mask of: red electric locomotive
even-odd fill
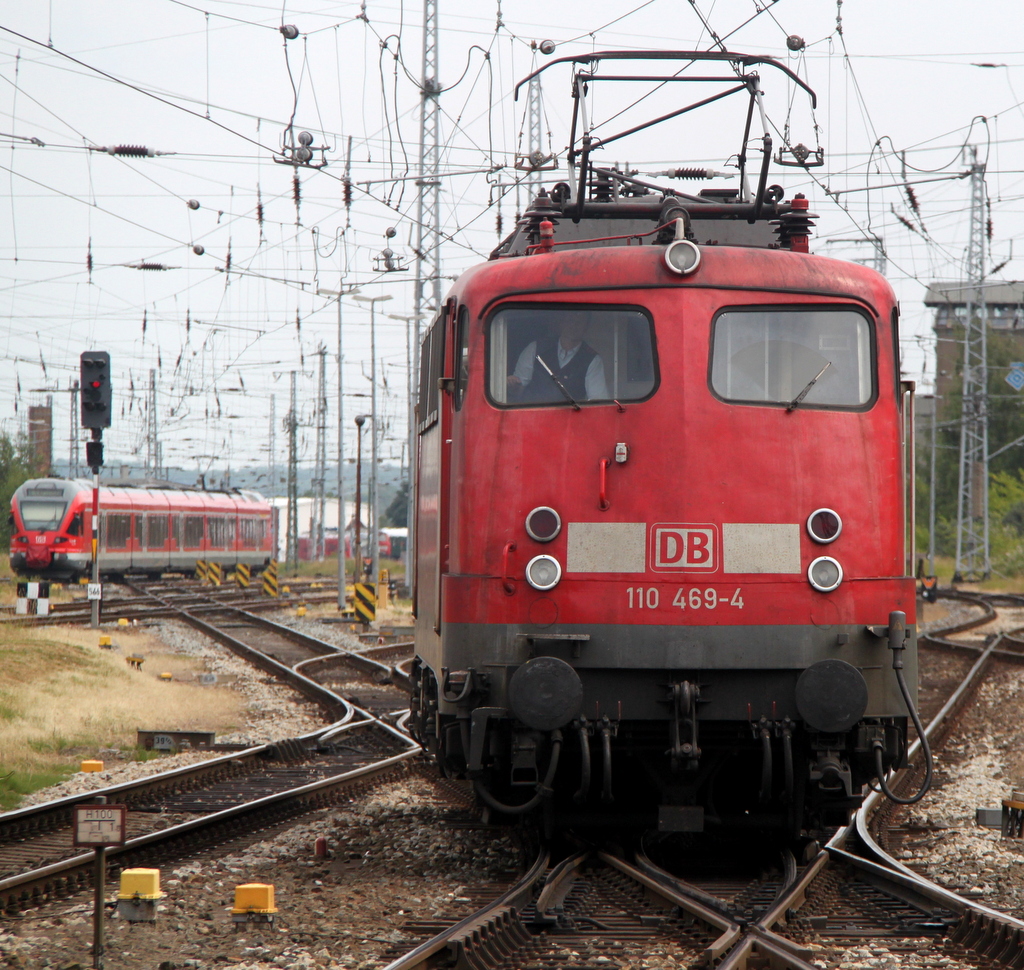
[[[642,820],[676,832],[747,824],[790,831],[844,820],[868,782],[903,764],[916,689],[915,590],[911,567],[912,386],[900,382],[896,300],[885,278],[862,266],[808,254],[808,203],[766,183],[772,140],[766,131],[757,189],[682,194],[592,162],[601,141],[579,122],[568,156],[573,180],[542,192],[489,262],[461,275],[423,341],[419,404],[415,587],[417,689],[412,701],[412,729],[449,774],[473,779],[480,798],[500,814],[546,808],[561,820]],[[645,58],[726,62],[751,100],[743,146],[761,93],[754,64],[783,65],[744,54],[594,54],[572,60],[578,108],[610,59]]]
[[[102,574],[192,572],[197,560],[210,560],[226,566],[241,563],[260,568],[274,556],[275,511],[256,491],[212,491],[151,485],[104,485],[99,490],[100,519],[99,528],[100,563]],[[16,574],[56,580],[71,580],[91,575],[92,484],[83,480],[35,479],[24,482],[12,496],[10,566]]]

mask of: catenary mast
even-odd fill
[[[978,161],[976,147],[970,149],[971,198],[969,242],[967,256],[967,299],[964,326],[964,344],[956,554],[953,582],[970,582],[987,578],[991,571],[989,540],[987,362],[987,310],[984,291],[986,223],[985,164]]]
[[[438,78],[439,49],[438,44],[438,12],[436,0],[424,0],[423,71],[421,91],[420,168],[418,181],[416,271],[413,330],[415,338],[412,356],[413,378],[412,389],[414,396],[419,391],[419,352],[422,321],[434,318],[441,304],[440,249],[440,183],[438,174],[440,153],[440,84]],[[415,503],[416,446],[415,409],[410,401],[409,457],[410,482],[407,524],[408,528],[406,583],[412,585],[411,565],[414,561],[413,519]]]

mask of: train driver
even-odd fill
[[[523,401],[539,402],[556,402],[567,396],[573,400],[609,400],[602,357],[583,339],[589,325],[588,314],[584,311],[561,311],[557,338],[553,335],[530,342],[520,354],[514,371],[507,378],[511,398]]]

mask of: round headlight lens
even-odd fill
[[[810,537],[815,541],[822,544],[834,541],[840,534],[842,530],[842,521],[837,512],[827,508],[814,510],[808,518],[806,526]]]
[[[530,560],[526,568],[526,579],[531,586],[540,591],[546,591],[554,588],[561,579],[561,567],[557,560],[547,555],[539,555]]]
[[[548,542],[557,537],[561,528],[561,519],[557,512],[549,507],[537,507],[530,512],[526,518],[525,527],[529,536],[538,542]]]
[[[822,592],[831,592],[839,586],[843,578],[843,571],[841,565],[834,559],[830,557],[820,557],[812,561],[808,569],[808,579],[813,588]]]
[[[682,275],[688,275],[697,269],[701,260],[701,253],[696,244],[686,239],[677,239],[667,246],[664,257],[666,265],[672,272]]]

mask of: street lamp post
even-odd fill
[[[362,429],[366,419],[365,415],[360,414],[354,418],[357,429],[356,485],[355,500],[355,522],[353,552],[354,564],[354,583],[360,583],[362,576],[361,524],[361,451]]]
[[[371,545],[372,573],[371,580],[375,594],[379,594],[379,504],[378,475],[378,431],[379,427],[377,401],[376,345],[375,336],[375,303],[392,299],[390,293],[373,297],[354,294],[353,299],[370,304],[371,344],[371,459],[370,501],[372,512],[372,528],[369,539]]]
[[[347,291],[344,287],[337,291],[317,289],[318,295],[337,297],[337,329],[338,433],[337,495],[338,507],[338,584],[337,605],[339,612],[346,608],[346,580],[344,538],[345,521],[344,516],[345,508],[343,474],[344,458],[344,418],[343,395],[343,340],[342,317],[342,296],[358,293],[358,287],[350,287]]]
[[[413,535],[414,505],[415,498],[416,454],[415,402],[418,389],[413,384],[414,360],[420,349],[414,345],[414,323],[422,318],[422,314],[399,315],[390,313],[388,318],[405,322],[407,326],[406,339],[407,361],[407,445],[408,463],[407,508],[407,536],[405,552],[406,574],[406,584],[411,594],[412,586],[414,545]]]

